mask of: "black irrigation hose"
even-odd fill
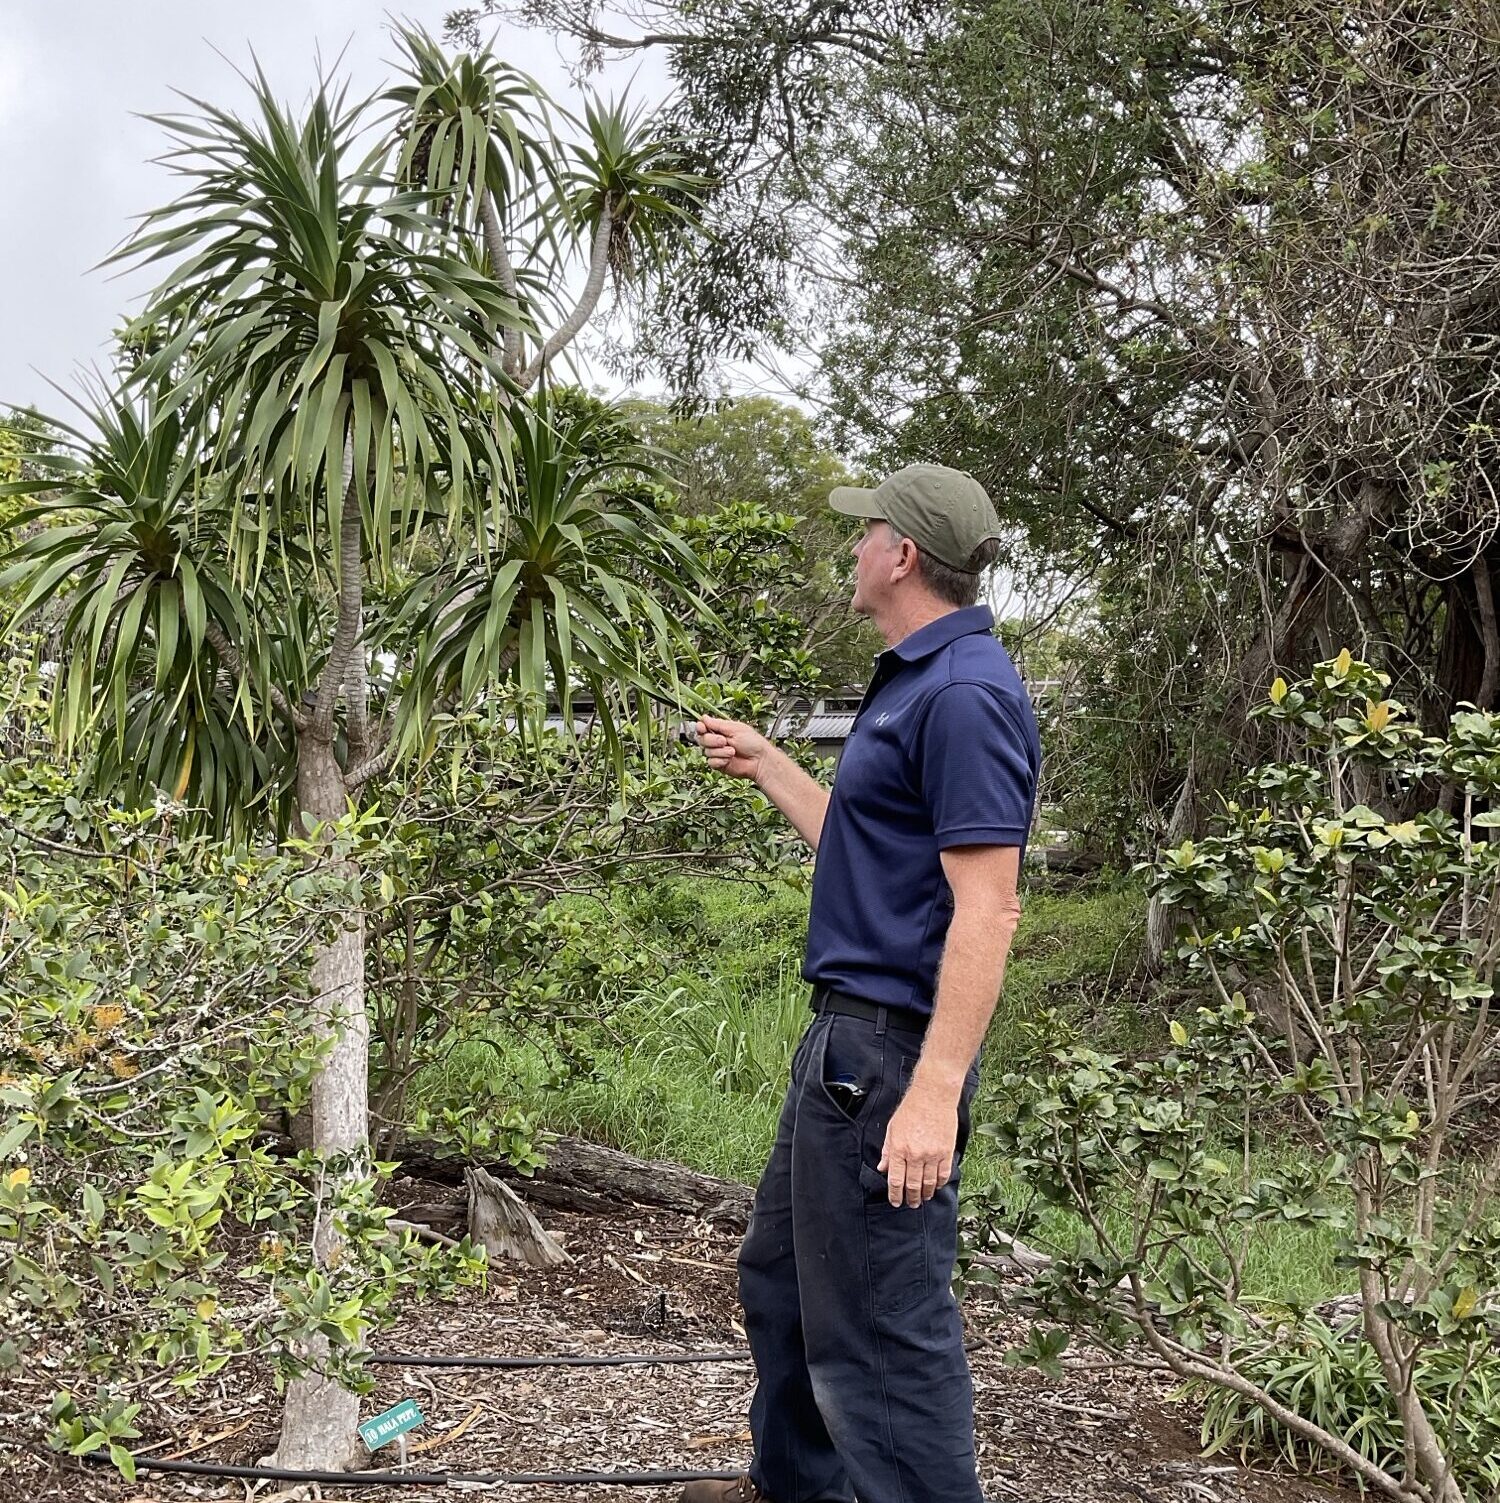
[[[424,1473],[393,1471],[320,1471],[135,1457],[137,1470],[256,1480],[316,1483],[327,1486],[404,1485],[446,1486],[456,1484],[663,1486],[702,1480],[729,1481],[742,1476],[741,1472],[672,1470],[632,1472],[519,1473]],[[85,1452],[83,1460],[110,1465],[108,1451]]]
[[[503,1368],[531,1368],[551,1366],[599,1366],[677,1364],[711,1362],[747,1362],[751,1360],[748,1350],[723,1350],[698,1353],[644,1353],[609,1355],[464,1356],[381,1353],[370,1354],[366,1359],[367,1363],[409,1366]]]
[[[418,1473],[402,1471],[319,1471],[167,1459],[156,1460],[138,1455],[134,1457],[137,1470],[243,1479],[312,1483],[335,1486],[390,1485],[445,1486],[455,1484],[666,1486],[697,1481],[731,1481],[743,1474],[732,1471],[665,1470],[632,1472],[521,1473]],[[385,1353],[371,1354],[366,1360],[373,1364],[445,1367],[531,1368],[546,1366],[597,1366],[675,1364],[750,1360],[746,1351],[727,1350],[696,1353],[526,1356],[459,1356]],[[108,1451],[98,1450],[83,1454],[86,1461],[108,1465],[113,1463]]]

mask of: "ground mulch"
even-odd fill
[[[364,1402],[367,1417],[413,1396],[427,1422],[410,1436],[412,1469],[430,1472],[599,1471],[742,1468],[750,1454],[747,1418],[754,1373],[748,1363],[504,1370],[381,1367],[378,1390]],[[1312,1484],[1277,1470],[1200,1457],[1193,1410],[1170,1397],[1170,1386],[1130,1369],[1069,1366],[1060,1380],[1003,1365],[1005,1347],[1024,1335],[1025,1323],[987,1294],[968,1299],[981,1478],[991,1503],[1312,1503],[1316,1499],[1353,1503],[1354,1491]],[[492,1271],[488,1288],[412,1309],[377,1344],[385,1352],[486,1355],[710,1350],[744,1345],[733,1275],[738,1237],[693,1218],[641,1210],[627,1220],[553,1213],[542,1218],[571,1254],[572,1263],[545,1271],[505,1267]],[[142,1414],[140,1451],[252,1465],[275,1447],[278,1403],[267,1371],[245,1362],[184,1397],[164,1390]],[[182,1503],[188,1499],[285,1500],[296,1495],[269,1483],[140,1473],[135,1483],[53,1453],[30,1436],[0,1438],[0,1503]],[[678,1488],[499,1486],[487,1495],[519,1503],[579,1498],[598,1503],[666,1503]],[[368,1486],[330,1488],[327,1497],[363,1503],[453,1499],[458,1488]],[[0,1409],[13,1416],[27,1408],[24,1385],[4,1394]],[[397,1463],[393,1444],[372,1463],[386,1469]]]

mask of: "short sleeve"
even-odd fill
[[[913,748],[920,785],[930,813],[939,848],[984,844],[1025,846],[1029,831],[1037,781],[1029,742],[1016,713],[998,693],[979,683],[959,682],[943,686],[928,703]]]

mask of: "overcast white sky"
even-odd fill
[[[0,0],[0,200],[15,209],[0,233],[0,405],[34,405],[57,416],[69,416],[67,402],[48,381],[74,391],[79,371],[108,364],[110,333],[150,287],[150,277],[92,269],[127,235],[134,216],[170,200],[178,189],[172,174],[152,161],[165,147],[161,130],[140,115],[190,109],[173,89],[231,108],[248,107],[247,89],[233,69],[249,67],[253,53],[282,97],[300,103],[315,80],[320,55],[326,64],[343,54],[340,69],[355,96],[375,92],[393,75],[390,15],[412,20],[438,35],[452,0],[254,0]],[[539,80],[561,103],[576,107],[579,96],[566,68],[570,53],[549,36],[489,22],[498,53]],[[662,99],[669,85],[662,60],[650,54],[612,65],[588,86],[638,99]],[[759,390],[787,399],[787,382],[806,374],[801,360],[782,358],[780,379],[751,367],[725,373],[734,391]],[[607,390],[618,388],[607,372],[584,364],[584,379]],[[1018,608],[999,584],[996,603],[1002,611]]]
[[[245,107],[248,93],[231,65],[249,66],[252,50],[281,96],[300,103],[316,76],[319,54],[329,62],[341,53],[353,96],[376,91],[390,75],[395,49],[387,30],[391,13],[416,21],[437,35],[454,0],[399,0],[389,8],[373,0],[132,0],[5,0],[0,26],[0,200],[14,208],[0,236],[0,404],[34,404],[59,414],[66,405],[47,379],[72,389],[79,369],[107,362],[109,337],[149,279],[116,280],[94,267],[128,233],[133,216],[169,200],[177,190],[171,174],[150,162],[164,147],[160,129],[138,116],[184,109],[174,88],[227,107]],[[577,101],[562,51],[544,34],[488,24],[500,33],[496,51],[540,80],[561,102]],[[618,65],[592,83],[602,90],[660,99],[666,88],[664,68],[653,56]]]

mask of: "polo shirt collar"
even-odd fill
[[[908,663],[914,663],[945,647],[965,635],[991,632],[994,625],[994,617],[989,605],[977,605],[972,607],[956,609],[926,624],[886,651],[882,656],[892,655]]]

